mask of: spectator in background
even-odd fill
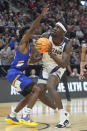
[[[74,50],[70,59],[70,63],[73,69],[74,68],[78,68],[79,70],[80,61],[80,57],[78,52],[74,52]]]
[[[0,35],[0,49],[2,49],[5,43],[3,39],[1,33]]]
[[[11,50],[13,50],[16,43],[17,44],[18,43],[16,39],[14,38],[16,37],[12,37],[9,43]]]
[[[80,41],[80,42],[84,39],[84,35],[81,29],[80,28],[79,26],[78,29],[76,31],[76,35]]]
[[[1,65],[9,65],[10,57],[11,53],[12,55],[11,47],[10,49],[9,44],[6,44],[3,49],[1,49],[0,53]]]
[[[79,46],[80,48],[80,43],[78,37],[75,37],[73,40],[72,44],[73,48],[73,50],[78,50]]]
[[[36,70],[34,69],[32,69],[30,74],[32,74],[28,77],[31,78],[37,85],[38,77],[36,74]]]
[[[79,74],[77,68],[73,68],[72,77],[79,77]]]

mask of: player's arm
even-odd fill
[[[80,77],[78,78],[83,79],[84,77],[84,72],[85,62],[86,50],[86,45],[84,44],[83,43],[82,48],[81,58],[80,69]]]
[[[35,20],[31,26],[31,28],[27,30],[25,34],[22,38],[20,42],[20,44],[24,44],[29,41],[29,40],[33,34],[36,28],[39,26],[40,22],[45,14],[47,13],[48,9],[48,5],[44,8],[43,8],[42,12],[39,17]]]
[[[71,75],[72,73],[71,67],[68,63],[67,68],[67,69]]]
[[[48,38],[49,37],[49,33],[47,32],[44,33],[40,35],[33,35],[33,38],[36,39],[43,37]]]
[[[73,76],[72,70],[70,64],[67,65],[67,69],[69,72],[71,77],[72,76]]]
[[[32,49],[32,51],[30,59],[30,63],[34,64],[38,64],[42,59],[42,54],[39,54],[36,49],[34,46]],[[38,56],[39,55],[39,58]]]
[[[67,67],[67,66],[69,63],[70,57],[72,50],[72,42],[71,41],[66,45],[65,50],[66,51],[64,51],[62,59],[60,59],[56,56],[54,54],[53,55],[51,51],[50,56],[53,60],[54,58],[54,60],[59,66],[63,68]]]

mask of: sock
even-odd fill
[[[14,111],[12,111],[10,115],[10,117],[16,117],[17,115],[18,114]]]
[[[32,109],[30,108],[24,107],[24,110],[23,117],[27,117],[25,116],[29,114],[31,115]]]
[[[67,115],[65,114],[67,113],[64,109],[60,109],[59,112],[59,123],[63,123],[66,119],[69,119]]]
[[[59,109],[59,113],[62,113],[66,111],[63,109]]]

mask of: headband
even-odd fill
[[[66,28],[64,26],[61,22],[57,22],[56,25],[60,26],[65,32],[67,32]]]

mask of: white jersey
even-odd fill
[[[49,75],[55,75],[61,79],[62,76],[66,69],[67,68],[63,68],[59,66],[58,65],[50,56],[48,53],[49,52],[47,52],[43,54],[43,58],[42,59],[43,65],[42,78],[38,79],[38,83],[45,83],[46,85],[47,82],[47,78],[48,80]],[[65,39],[61,44],[60,46],[56,46],[53,42],[52,40],[52,36],[50,36],[49,39],[52,44],[52,53],[56,55],[59,59],[62,59],[65,46],[69,40],[66,38]]]
[[[51,70],[57,66],[59,65],[52,59],[48,53],[49,52],[47,52],[43,54],[42,63],[43,61],[43,67],[47,69],[47,70]],[[52,40],[52,36],[50,36],[49,39],[52,44],[52,53],[56,55],[59,59],[62,59],[63,53],[66,43],[64,42],[62,42],[60,46],[56,46],[53,42]]]

